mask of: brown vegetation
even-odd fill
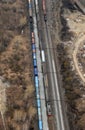
[[[65,101],[68,105],[67,104],[68,112],[69,122],[71,130],[85,130],[85,98],[84,96],[85,92],[85,86],[81,80],[74,67],[74,70],[73,67],[73,61],[72,56],[73,50],[72,50],[74,47],[76,39],[78,35],[75,35],[74,31],[71,30],[71,32],[70,32],[70,28],[67,23],[66,21],[67,21],[65,17],[63,17],[67,15],[68,12],[68,17],[67,17],[70,22],[69,15],[69,11],[72,16],[73,16],[73,12],[75,12],[75,8],[74,10],[71,6],[73,5],[67,6],[69,4],[65,3],[64,3],[65,1],[63,0],[63,5],[61,13],[61,21],[63,29],[61,31],[61,37],[62,43],[59,43],[57,46],[58,57],[60,66],[61,66],[61,71],[62,77],[63,87],[65,90]],[[77,32],[81,31],[81,27],[79,25],[80,29],[80,31],[78,27],[76,31]],[[78,25],[77,23],[74,25]],[[72,25],[71,27],[73,27]]]
[[[32,62],[31,57],[32,59],[31,51],[30,36],[28,32],[27,21],[26,5],[26,1],[20,0],[13,0],[15,1],[11,1],[7,2],[5,1],[0,2],[0,75],[3,79],[4,77],[4,82],[6,82],[10,84],[10,87],[6,88],[6,101],[5,106],[6,104],[6,110],[4,115],[6,128],[8,130],[27,130],[32,128],[33,130],[35,129],[34,122],[36,122],[35,117],[36,113],[35,102],[35,90],[33,84],[33,74],[32,70],[33,70],[32,66]],[[1,115],[0,117],[0,128],[4,129],[3,128],[3,125]],[[29,40],[28,38],[29,35]]]

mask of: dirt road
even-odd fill
[[[84,79],[83,75],[78,66],[78,61],[76,56],[80,45],[85,39],[85,36],[82,36],[82,38],[78,39],[76,43],[75,44],[75,49],[73,53],[73,59],[75,67],[79,75],[83,82],[85,82],[85,77]]]

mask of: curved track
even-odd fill
[[[74,65],[80,77],[85,84],[85,78],[84,78],[82,73],[79,68],[78,64],[77,55],[78,49],[81,43],[85,40],[85,36],[81,37],[83,38],[78,39],[78,41],[74,44],[76,45],[75,49],[73,53],[73,57]]]

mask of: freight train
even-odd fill
[[[43,125],[41,111],[41,103],[39,91],[39,82],[38,78],[39,80],[38,75],[37,63],[36,52],[36,48],[35,39],[33,27],[33,21],[32,8],[32,0],[28,0],[28,7],[29,13],[30,25],[31,35],[31,39],[32,53],[33,62],[34,72],[34,80],[36,92],[37,106],[38,118],[38,122],[39,130],[43,130]]]

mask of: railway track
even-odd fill
[[[44,11],[44,9],[46,10],[46,8],[44,8],[43,7],[43,12],[41,11],[38,12],[42,12],[40,14],[41,19],[42,33],[43,36],[42,41],[42,48],[43,46],[45,50],[46,60],[47,68],[48,82],[49,80],[48,87],[51,89],[48,89],[49,102],[50,102],[52,110],[54,116],[55,128],[57,130],[69,130],[69,127],[65,111],[63,108],[64,104],[65,105],[62,99],[63,99],[62,97],[62,93],[63,93],[62,89],[60,89],[59,79],[58,77],[58,73],[55,66],[55,59],[53,49],[52,41],[51,37],[50,30],[49,26],[51,22],[50,11],[50,10],[49,6],[51,1],[47,2],[49,1],[46,1],[47,5],[47,10],[48,11]],[[46,18],[46,21],[44,17],[44,20],[42,16],[43,14]],[[41,10],[41,8],[39,9]]]

